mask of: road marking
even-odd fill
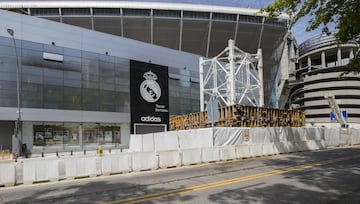
[[[225,180],[204,184],[177,189],[156,193],[124,199],[106,202],[102,204],[117,204],[115,203],[129,204],[142,202],[167,197],[184,194],[192,192],[204,190],[223,186],[249,181],[266,177],[288,173],[294,171],[302,170],[325,165],[342,161],[351,160],[351,159],[360,158],[360,155],[356,155],[354,156],[350,156],[341,158],[333,159],[317,162],[306,164],[296,166],[288,167],[281,169],[245,176],[232,179]]]

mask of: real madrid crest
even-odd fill
[[[153,103],[159,100],[161,96],[161,89],[159,85],[156,81],[158,78],[156,74],[150,71],[143,73],[143,77],[145,78],[145,81],[142,82],[140,86],[140,93],[144,100],[148,102]]]

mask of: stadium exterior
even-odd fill
[[[14,121],[20,118],[22,122],[22,141],[32,152],[89,149],[95,148],[99,144],[112,148],[127,146],[130,134],[136,132],[158,131],[167,128],[169,117],[199,110],[199,88],[198,57],[213,57],[226,46],[228,39],[234,39],[237,47],[249,53],[255,53],[259,47],[263,50],[265,107],[282,107],[286,102],[286,81],[290,76],[294,76],[296,46],[288,31],[288,16],[281,16],[277,19],[267,20],[262,14],[254,15],[258,10],[215,6],[181,4],[105,1],[1,1],[0,8],[26,15],[16,14],[12,12],[0,11],[1,18],[3,22],[0,28],[1,73],[0,118],[0,143],[9,146],[14,127]],[[141,90],[137,97],[140,85],[145,89],[151,86],[151,93],[160,97],[155,99],[147,98]],[[144,104],[153,104],[154,108],[159,116],[148,114]],[[16,114],[17,92],[20,92],[21,112]],[[14,30],[14,38],[7,33],[8,28]],[[19,81],[15,80],[19,69]],[[18,91],[16,85],[20,80],[20,87]],[[139,101],[148,100],[143,104]],[[134,119],[139,116],[139,122]],[[140,117],[140,113],[146,114]]]
[[[297,80],[289,83],[293,86],[292,92],[289,97],[289,104],[293,107],[306,111],[306,123],[312,123],[316,125],[333,126],[338,126],[337,121],[329,116],[331,111],[327,102],[324,97],[326,95],[334,95],[341,110],[347,112],[347,121],[353,127],[357,126],[360,122],[360,79],[359,74],[353,73],[354,69],[348,66],[349,61],[354,57],[354,52],[359,48],[355,41],[350,41],[347,43],[339,45],[333,35],[327,36],[321,35],[309,39],[299,45],[299,56],[298,60],[299,64],[296,73]]]

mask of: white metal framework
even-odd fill
[[[233,40],[228,40],[228,46],[222,52],[213,58],[207,59],[200,58],[199,63],[200,85],[200,104],[201,111],[204,111],[205,98],[209,98],[212,96],[218,98],[221,105],[228,105],[239,104],[257,106],[261,107],[264,106],[263,70],[262,52],[259,48],[256,54],[250,54],[243,51],[236,47]]]

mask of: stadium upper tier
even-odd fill
[[[274,92],[274,88],[279,65],[281,58],[288,26],[289,16],[282,15],[275,19],[267,19],[265,14],[260,13],[255,9],[206,5],[144,2],[106,1],[0,1],[0,8],[42,18],[60,22],[101,32],[124,37],[148,43],[196,54],[207,57],[213,57],[220,53],[227,45],[228,39],[234,39],[236,46],[246,52],[256,53],[258,48],[262,48],[264,68],[264,78],[265,104],[268,106]]]
[[[284,34],[286,30],[288,18],[285,14],[276,19],[265,20],[264,14],[255,14],[259,10],[253,9],[205,5],[166,3],[140,2],[108,1],[1,1],[0,8],[24,13],[30,15],[77,26],[141,41],[183,51],[211,57],[219,53],[227,44],[227,39],[234,39],[238,47],[248,52],[255,53],[258,47],[268,50],[270,56],[273,52],[274,46],[281,38]]]
[[[294,87],[289,99],[289,104],[305,111],[307,122],[312,121],[318,123],[326,123],[331,122],[329,117],[331,110],[327,102],[324,97],[326,95],[334,95],[341,110],[346,110],[348,116],[347,121],[351,123],[360,123],[360,77],[356,73],[356,69],[348,65],[349,61],[354,58],[355,51],[359,48],[355,41],[351,41],[342,44],[338,44],[334,35],[327,36],[321,35],[309,39],[299,46],[299,51],[300,55],[298,60],[299,66],[296,72],[296,76],[297,80],[293,83]]]

